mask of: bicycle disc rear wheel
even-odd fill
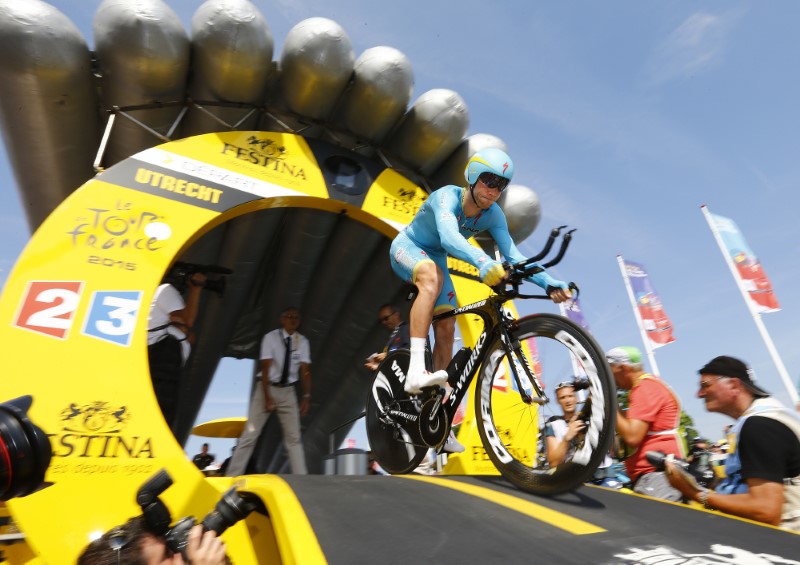
[[[538,314],[520,319],[515,324],[510,336],[522,344],[510,360],[499,338],[491,343],[476,384],[475,409],[479,432],[487,454],[504,477],[522,490],[541,495],[553,495],[572,490],[589,479],[607,454],[613,437],[616,387],[604,354],[594,339],[580,327],[564,317],[550,314]],[[587,381],[585,409],[586,433],[578,437],[566,461],[551,467],[547,462],[543,429],[548,418],[561,415],[562,411],[555,398],[555,389],[558,382],[574,380],[576,376]],[[533,388],[525,376],[523,364],[528,364],[549,399],[544,405],[525,403],[509,369],[509,362],[515,363],[524,389],[533,397]]]
[[[418,401],[412,400],[404,390],[400,377],[405,378],[409,364],[409,352],[405,349],[391,351],[379,366],[369,390],[366,405],[366,430],[370,448],[375,459],[383,469],[392,474],[404,474],[413,471],[422,461],[428,450],[424,444],[420,434],[419,413],[421,405]]]

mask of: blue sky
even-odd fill
[[[798,73],[800,4],[789,0],[762,2],[517,1],[477,2],[408,1],[397,3],[356,0],[255,0],[273,32],[277,59],[288,31],[305,18],[321,16],[336,20],[348,33],[357,56],[370,47],[386,44],[407,54],[416,77],[413,99],[432,88],[449,88],[460,93],[470,111],[469,133],[489,133],[504,139],[516,166],[515,182],[534,188],[543,204],[541,225],[520,249],[536,252],[552,226],[563,224],[578,228],[568,255],[552,274],[579,283],[584,314],[593,333],[604,348],[626,344],[641,347],[641,339],[617,265],[616,254],[644,265],[674,325],[677,341],[656,351],[659,372],[673,386],[703,434],[717,440],[728,418],[707,413],[695,394],[699,367],[718,354],[736,355],[753,365],[762,385],[787,404],[790,398],[699,209],[701,205],[735,220],[772,281],[782,309],[762,319],[794,383],[800,373],[799,296],[793,289],[800,277],[800,224],[795,217],[800,206],[800,77]],[[5,150],[0,152],[0,284],[6,278],[29,236]],[[199,419],[245,414],[250,364],[225,361]],[[71,18],[92,47],[91,21],[100,0],[54,0],[49,2]],[[188,30],[200,0],[168,0]],[[233,442],[212,441],[212,452],[225,456]],[[204,439],[192,437],[186,451],[195,453]],[[517,304],[525,314],[538,304]]]

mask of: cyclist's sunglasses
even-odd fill
[[[495,174],[486,172],[488,173],[483,173],[479,176],[479,180],[489,188],[492,189],[497,189],[501,192],[507,187],[510,180]]]
[[[561,389],[561,388],[570,387],[575,388],[575,382],[573,381],[565,381],[558,383],[555,388],[555,391],[557,391]]]

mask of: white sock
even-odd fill
[[[420,338],[410,337],[410,358],[408,374],[421,374],[425,369],[425,363],[424,359],[426,340],[425,338]]]

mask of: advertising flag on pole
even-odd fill
[[[559,303],[559,306],[561,314],[577,324],[587,331],[590,331],[588,324],[584,317],[578,296],[573,299]]]
[[[771,356],[790,398],[795,404],[800,402],[800,395],[793,384],[778,352],[761,318],[761,313],[778,311],[779,307],[770,283],[754,255],[745,242],[735,223],[731,219],[712,214],[704,204],[701,209],[724,258],[735,280],[753,320]]]
[[[642,265],[631,261],[623,260],[624,266],[624,274],[630,286],[633,295],[633,299],[640,323],[649,341],[650,346],[654,349],[675,341],[672,323],[663,308],[661,301],[652,284],[647,273]]]
[[[721,241],[721,247],[727,255],[727,258],[734,267],[733,272],[739,286],[746,293],[756,310],[761,314],[781,310],[771,284],[756,256],[748,245],[735,222],[731,219],[708,212],[709,221]]]

